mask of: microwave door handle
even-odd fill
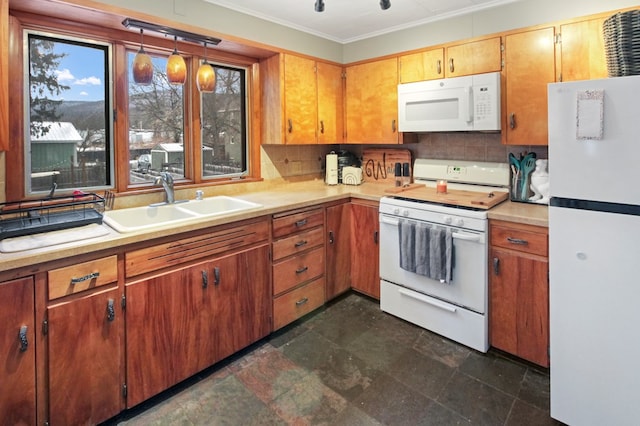
[[[467,105],[463,105],[463,114],[465,114],[464,118],[465,122],[471,124],[473,121],[473,89],[470,85],[465,88],[466,96],[463,98],[467,101]]]

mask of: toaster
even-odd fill
[[[342,170],[342,183],[346,185],[360,185],[363,181],[363,173],[362,168],[358,167],[350,166],[345,166]]]

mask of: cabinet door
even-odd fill
[[[34,285],[33,278],[29,277],[0,283],[0,381],[2,389],[0,399],[0,416],[3,424],[12,425],[36,425],[36,377],[35,368]]]
[[[448,46],[446,50],[446,77],[454,77],[475,74],[500,71],[502,67],[501,37],[494,37],[488,39],[470,42],[452,46]]]
[[[549,341],[548,288],[548,262],[542,258],[528,256],[493,247],[489,256],[492,261],[492,269],[490,273],[490,344],[495,347],[545,367],[549,365],[548,349]]]
[[[606,18],[602,17],[595,19],[561,25],[560,29],[559,64],[557,75],[557,81],[573,81],[606,78],[608,74],[605,54],[604,39],[602,33],[603,22]]]
[[[555,81],[555,62],[554,27],[540,29],[507,35],[505,39],[505,45],[504,102],[503,143],[513,145],[544,145],[548,144],[547,89],[547,84]]]
[[[127,406],[131,407],[153,396],[199,371],[202,364],[199,355],[204,349],[203,345],[210,345],[209,352],[215,351],[215,342],[210,339],[201,339],[199,330],[201,314],[206,304],[204,295],[207,291],[204,277],[207,271],[207,264],[201,264],[126,285],[127,306],[126,311],[127,336],[126,343],[127,369]]]
[[[344,89],[343,68],[340,66],[319,62],[317,62],[317,109],[318,143],[325,144],[331,144],[343,142],[344,137]]]
[[[207,311],[203,312],[202,336],[210,336],[210,340],[216,341],[215,352],[216,357],[210,365],[242,349],[269,334],[271,330],[272,305],[271,300],[269,246],[265,245],[257,248],[212,261],[207,267],[212,273],[208,281],[211,288]]]
[[[114,289],[97,292],[86,296],[52,305],[47,309],[48,323],[49,412],[49,423],[54,425],[93,424],[99,423],[118,414],[124,406],[122,392],[123,381],[122,346],[123,319],[119,289]]]
[[[327,265],[326,270],[326,299],[329,300],[344,292],[348,291],[351,285],[350,274],[351,267],[350,266],[351,240],[350,236],[351,228],[351,210],[349,202],[329,207],[326,210],[327,223],[326,256]]]
[[[349,66],[346,70],[346,138],[348,143],[399,143],[399,136],[397,130],[397,85],[398,81],[397,58],[391,58],[382,60]]]
[[[400,71],[399,78],[399,83],[405,83],[444,78],[444,68],[443,64],[444,56],[444,48],[439,48],[402,56],[399,57],[399,67]]]
[[[351,266],[352,288],[377,299],[380,299],[379,256],[379,228],[378,207],[373,205],[368,205],[353,203],[351,206],[352,217],[351,230]]]
[[[285,54],[284,59],[285,115],[285,136],[287,144],[313,144],[317,143],[316,126],[318,114],[317,105],[316,67],[315,61],[293,55]]]

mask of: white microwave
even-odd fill
[[[435,132],[458,131],[501,131],[500,102],[500,72],[466,76],[402,84],[398,84],[398,110],[399,132]]]

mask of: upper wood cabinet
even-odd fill
[[[557,52],[557,58],[556,81],[570,81],[608,78],[603,34],[602,29],[606,16],[597,18],[560,25],[559,42]]]
[[[503,109],[502,143],[512,145],[546,145],[548,137],[547,120],[547,84],[555,81],[555,27],[548,27],[535,30],[514,33],[505,36],[505,64],[502,89]]]
[[[445,73],[447,77],[454,77],[468,75],[500,71],[502,67],[501,37],[495,37],[448,46],[446,49],[446,56]]]
[[[324,143],[333,144],[343,142],[343,88],[342,67],[290,54],[280,54],[261,61],[261,76],[263,88],[262,111],[262,143],[267,144],[309,144]]]
[[[399,83],[407,83],[426,80],[440,79],[444,77],[444,48],[436,48],[416,53],[399,56]]]
[[[400,138],[397,128],[397,109],[398,59],[394,57],[366,63],[351,65],[346,68],[346,143],[400,143]]]

